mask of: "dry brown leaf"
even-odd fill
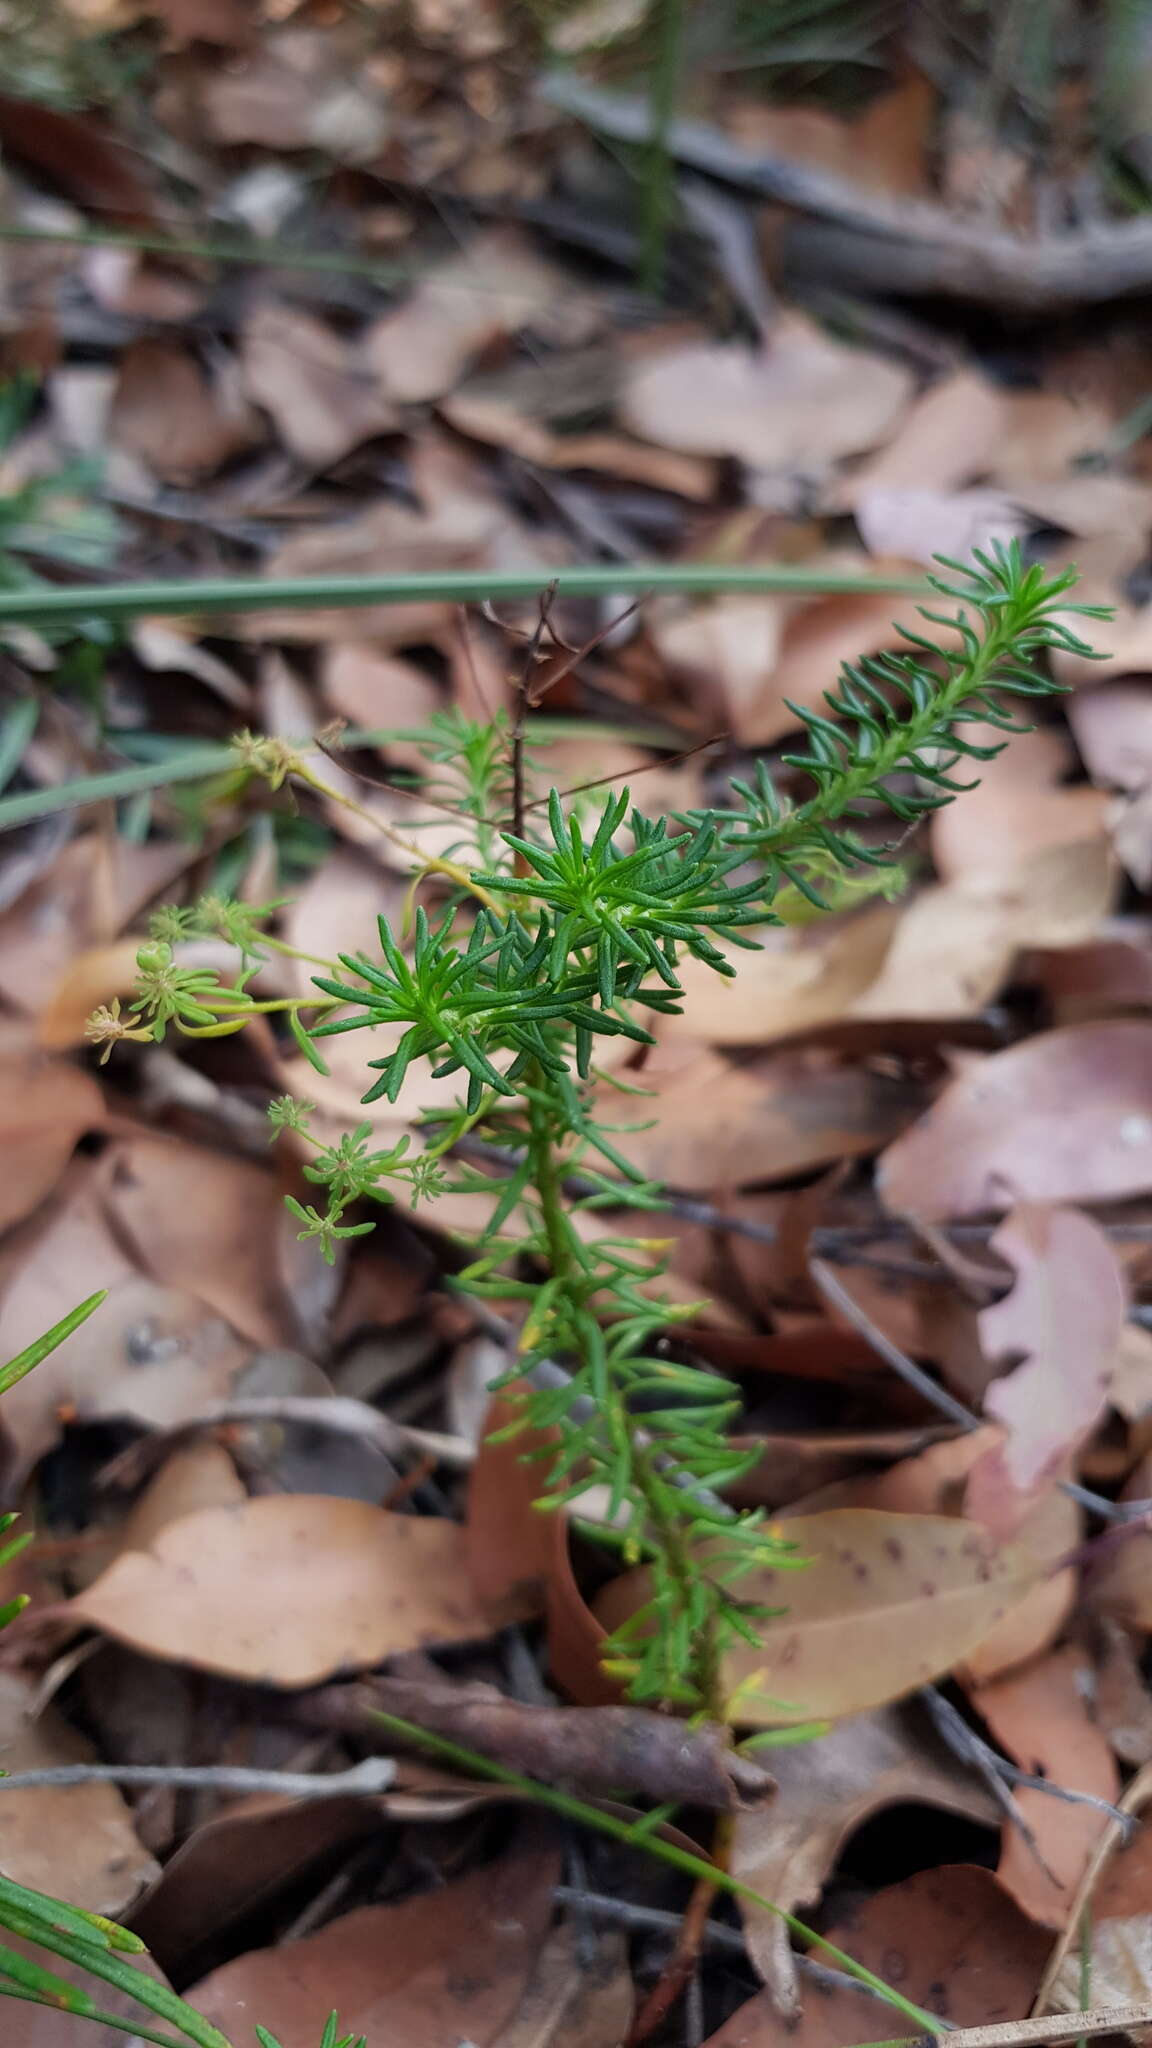
[[[1058,390],[1015,390],[1004,393],[1006,416],[988,473],[990,480],[1009,491],[1051,481],[1065,482],[1080,457],[1097,451],[1107,439],[1114,421],[1110,409],[1090,399],[1082,400]]]
[[[873,447],[891,432],[912,391],[911,373],[889,357],[837,343],[804,315],[789,313],[773,328],[770,340],[759,352],[726,344],[696,343],[667,350],[629,373],[618,408],[624,425],[648,440],[693,454],[733,456],[756,467],[818,473],[835,460]]]
[[[1117,1021],[1088,1024],[1037,1036],[984,1059],[972,1059],[943,1092],[932,1110],[889,1148],[878,1165],[878,1184],[888,1209],[936,1218],[1000,1209],[1017,1200],[1094,1201],[1137,1195],[1152,1186],[1152,1026],[1141,1022]]]
[[[285,1223],[280,1187],[275,1172],[228,1154],[174,1140],[143,1136],[122,1141],[102,1164],[105,1210],[121,1242],[129,1245],[140,1268],[165,1285],[197,1296],[254,1343],[268,1347],[294,1343],[301,1332],[279,1257]]]
[[[261,144],[273,151],[316,149],[347,163],[366,162],[378,153],[389,132],[390,116],[381,94],[373,90],[370,75],[362,64],[362,43],[326,23],[323,28],[292,27],[264,35],[252,54],[214,67],[200,78],[200,114],[211,138],[222,144]]]
[[[969,1697],[1001,1748],[1027,1772],[1048,1778],[1054,1784],[1114,1802],[1119,1792],[1119,1778],[1109,1745],[1088,1714],[1084,1699],[1088,1671],[1082,1651],[1069,1646],[989,1685],[968,1687]],[[1015,1795],[1036,1838],[1051,1875],[1046,1874],[1011,1822],[1006,1823],[999,1872],[1000,1880],[1029,1917],[1048,1927],[1062,1928],[1084,1867],[1108,1820],[1092,1806],[1062,1801],[1046,1793],[1021,1787]]]
[[[16,1449],[21,1470],[27,1470],[57,1439],[62,1410],[87,1421],[98,1417],[128,1417],[148,1425],[173,1426],[227,1395],[249,1354],[236,1332],[191,1296],[142,1278],[109,1228],[97,1176],[88,1176],[56,1211],[50,1223],[27,1247],[0,1306],[0,1358],[14,1356],[93,1292],[106,1287],[109,1298],[89,1320],[4,1397],[4,1430]]]
[[[1049,1939],[1022,1916],[992,1874],[977,1867],[944,1865],[867,1897],[825,1931],[830,1939],[909,1997],[957,2026],[1003,2023],[1027,2014],[1046,1959]],[[883,2035],[885,2026],[905,2024],[865,1994],[841,1987],[811,1996],[798,2023],[780,2012],[768,1991],[746,2003],[709,2040],[705,2048],[850,2048]]]
[[[1006,429],[1009,403],[1003,390],[972,370],[950,373],[918,397],[886,446],[847,476],[834,481],[825,497],[830,511],[854,510],[873,493],[918,491],[949,493],[984,476],[992,465]]]
[[[1011,494],[1014,503],[1043,522],[1058,527],[1079,538],[1091,539],[1111,535],[1128,535],[1152,528],[1152,487],[1129,476],[1082,471],[1069,477],[1016,483]],[[1109,638],[1109,628],[1103,628],[1103,637]]]
[[[732,1826],[731,1873],[788,1912],[815,1905],[845,1843],[866,1820],[890,1807],[904,1803],[929,1806],[995,1827],[1000,1811],[973,1772],[946,1750],[921,1708],[911,1702],[852,1717],[813,1742],[773,1753],[773,1770],[778,1782],[777,1797],[763,1812],[738,1816]],[[739,1903],[751,1959],[783,2012],[799,2011],[800,1990],[789,1931],[779,1917],[743,1900]]]
[[[781,1053],[744,1062],[701,1048],[684,1065],[657,1077],[645,1070],[639,1077],[650,1092],[644,1106],[645,1126],[619,1135],[617,1145],[646,1176],[675,1187],[716,1191],[786,1178],[841,1159],[873,1153],[916,1114],[922,1096],[916,1086],[862,1065],[844,1063],[819,1052]]]
[[[764,1044],[841,1020],[877,978],[900,918],[897,908],[879,903],[847,917],[826,918],[804,928],[766,929],[759,934],[760,952],[731,952],[737,979],[725,980],[696,960],[685,960],[678,969],[684,993],[680,1014],[660,1019],[660,1040],[690,1038],[723,1046]]]
[[[320,670],[323,692],[336,711],[356,725],[367,729],[424,727],[444,701],[429,675],[417,665],[371,643],[358,640],[342,640],[324,648]]]
[[[530,463],[561,470],[588,469],[702,502],[710,502],[716,492],[717,465],[709,459],[651,446],[613,433],[556,434],[518,409],[512,397],[477,385],[445,396],[439,406],[440,415],[461,432],[482,441],[504,448]]]
[[[724,106],[724,132],[750,153],[782,156],[820,170],[831,171],[869,189],[910,198],[928,196],[926,144],[931,121],[931,97],[925,77],[911,71],[901,83],[869,100],[865,110],[849,120],[818,106],[802,104],[766,105],[762,98],[737,98]]]
[[[559,1872],[559,1855],[547,1824],[534,1817],[521,1823],[511,1847],[498,1861],[397,1904],[365,1906],[338,1919],[313,1936],[235,1958],[193,1988],[188,1997],[198,2010],[237,2039],[258,2011],[285,2048],[312,2048],[334,2006],[346,2028],[411,2048],[442,2048],[465,2040],[489,2048],[515,2014],[552,1916],[552,1887]]]
[[[1007,1375],[993,1381],[984,1398],[984,1413],[1005,1427],[1006,1438],[985,1452],[973,1467],[967,1489],[967,1512],[1003,1537],[1015,1533],[1028,1510],[1096,1425],[1108,1401],[1113,1364],[1127,1321],[1127,1290],[1122,1266],[1105,1232],[1083,1212],[1030,1202],[1015,1209],[991,1241],[991,1248],[1016,1269],[1012,1291],[979,1314],[980,1341],[990,1361],[1020,1360]]]
[[[222,1444],[206,1436],[173,1450],[133,1504],[118,1533],[117,1551],[148,1551],[165,1526],[207,1508],[238,1506],[249,1497],[234,1461]]]
[[[382,397],[373,374],[360,363],[354,348],[325,323],[297,308],[271,303],[256,305],[244,327],[241,340],[241,370],[250,399],[270,414],[282,442],[304,463],[318,469],[328,468],[367,439],[396,430],[400,420],[395,408]]]
[[[836,1719],[896,1700],[952,1668],[980,1643],[1037,1581],[1043,1567],[1019,1546],[997,1546],[976,1525],[938,1516],[903,1516],[863,1508],[789,1517],[786,1536],[806,1562],[802,1571],[757,1569],[741,1579],[741,1598],[785,1610],[779,1618],[761,1625],[757,1644],[732,1648],[724,1658],[723,1683],[736,1720],[753,1725],[780,1725],[817,1718]],[[612,1582],[594,1605],[598,1620],[612,1631],[647,1598],[648,1573],[638,1570]]]
[[[388,1513],[365,1503],[329,1496],[271,1495],[233,1507],[202,1510],[162,1529],[149,1553],[127,1552],[70,1605],[74,1617],[146,1653],[260,1683],[291,1687],[320,1683],[336,1674],[369,1667],[402,1650],[484,1637],[498,1618],[467,1591],[465,1533],[446,1519]]]
[[[1076,1547],[1081,1535],[1082,1512],[1066,1494],[1052,1485],[1025,1515],[1017,1533],[1020,1542],[1043,1569],[1037,1583],[963,1660],[964,1675],[977,1684],[991,1680],[1050,1647],[1067,1619],[1077,1594],[1075,1569],[1055,1569]],[[855,1477],[803,1505],[810,1509],[838,1506],[866,1507],[907,1514],[962,1514],[966,1484],[973,1467],[998,1443],[999,1431],[990,1426],[935,1444],[879,1474]]]
[[[6,1229],[33,1211],[55,1185],[82,1135],[101,1129],[106,1115],[100,1090],[91,1076],[66,1061],[49,1059],[27,1046],[26,1027],[7,1027],[0,1042],[0,1144],[3,1148],[4,1172],[0,1190],[0,1229]]]
[[[687,607],[666,606],[655,610],[650,627],[656,647],[674,675],[691,688],[707,715],[731,730],[737,739],[750,739],[746,722],[755,718],[779,656],[788,602],[772,595],[732,594]],[[797,722],[786,715],[786,730]]]
[[[114,1917],[124,1915],[143,1887],[158,1875],[158,1867],[137,1839],[125,1799],[114,1785],[92,1781],[80,1786],[13,1787],[0,1794],[0,1868],[6,1877],[36,1890],[49,1893],[88,1911]],[[13,1671],[0,1671],[0,1767],[7,1774],[94,1762],[96,1752],[51,1706],[36,1712],[33,1682]]]
[[[59,987],[67,983],[73,958],[93,944],[103,945],[134,920],[144,905],[167,890],[190,863],[189,845],[162,841],[138,846],[104,834],[86,833],[73,839],[0,918],[0,994],[14,1009],[37,1017]],[[61,959],[69,963],[61,974]]]
[[[464,250],[428,272],[402,306],[375,322],[363,340],[364,360],[371,366],[387,399],[403,403],[429,401],[451,390],[476,354],[496,340],[529,327],[544,313],[555,318],[557,303],[567,289],[566,279],[517,230],[500,227],[480,233]]]
[[[131,343],[120,359],[118,379],[108,427],[113,443],[140,459],[154,475],[166,483],[188,484],[213,473],[231,458],[257,445],[264,435],[257,417],[241,392],[233,367],[210,378],[195,356],[178,343],[164,339],[142,339]]]

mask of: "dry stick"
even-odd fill
[[[1145,1763],[1120,1797],[1116,1819],[1102,1834],[1083,1873],[1067,1917],[1065,1928],[1055,1944],[1034,2002],[1034,2013],[1039,2014],[1050,2001],[1051,1993],[1108,1861],[1124,1840],[1124,1823],[1131,1825],[1152,1796],[1152,1764]]]
[[[103,1471],[104,1483],[135,1484],[153,1465],[158,1454],[166,1454],[174,1445],[206,1430],[233,1423],[270,1421],[323,1429],[366,1443],[390,1459],[416,1451],[458,1471],[468,1470],[475,1461],[475,1449],[460,1437],[398,1423],[369,1404],[349,1396],[253,1396],[213,1404],[171,1429],[158,1430],[114,1459]]]
[[[180,1789],[209,1789],[243,1794],[274,1793],[304,1799],[344,1796],[375,1796],[387,1791],[394,1781],[397,1767],[391,1758],[370,1757],[345,1771],[332,1773],[301,1773],[226,1766],[199,1767],[79,1764],[38,1769],[0,1776],[0,1795],[11,1790],[106,1783],[133,1786],[165,1786]]]
[[[1114,2033],[1139,2032],[1152,2027],[1152,2001],[1092,2009],[1088,2011],[1028,2019],[955,2030],[948,2035],[948,2048],[1039,2048],[1039,2044],[1049,2044],[1049,2048],[1061,2048],[1082,2038]],[[935,2036],[903,2037],[898,2048],[913,2048],[913,2043],[931,2042]],[[861,2048],[879,2048],[879,2044],[867,2043]]]

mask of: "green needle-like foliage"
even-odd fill
[[[589,819],[552,793],[538,829],[532,805],[508,828],[515,784],[506,730],[443,716],[428,735],[432,791],[466,793],[458,857],[479,847],[484,866],[435,863],[451,892],[435,919],[417,909],[411,947],[381,918],[379,957],[345,955],[315,978],[316,1002],[257,1003],[246,987],[260,954],[260,915],[201,903],[185,925],[162,917],[144,950],[132,1028],[106,1013],[92,1035],[109,1039],[175,1027],[215,1036],[261,1010],[281,1008],[314,1065],[326,1036],[367,1029],[385,1033],[388,1049],[366,1059],[364,1102],[397,1099],[415,1061],[461,1081],[458,1108],[427,1123],[425,1149],[372,1150],[369,1123],[334,1147],[318,1143],[308,1175],[325,1193],[316,1208],[292,1203],[302,1230],[334,1258],[339,1240],[371,1226],[352,1206],[404,1188],[412,1201],[448,1188],[489,1197],[489,1219],[458,1285],[524,1308],[516,1358],[505,1379],[527,1455],[540,1461],[540,1505],[570,1503],[598,1484],[609,1502],[601,1537],[651,1569],[652,1601],[609,1644],[607,1663],[635,1696],[723,1713],[722,1658],[733,1638],[755,1639],[767,1616],[741,1590],[755,1564],[803,1565],[758,1515],[733,1513],[723,1491],[751,1462],[727,1440],[739,1403],[734,1386],[673,1356],[668,1331],[687,1313],[660,1297],[660,1246],[594,1231],[593,1212],[610,1205],[660,1210],[661,1190],[636,1175],[603,1117],[595,1048],[605,1036],[650,1042],[643,1016],[679,1011],[685,957],[727,976],[791,900],[819,905],[892,870],[892,821],[901,834],[966,785],[956,771],[991,758],[1019,727],[1009,705],[1055,688],[1035,659],[1049,649],[1089,653],[1068,625],[1069,605],[1072,572],[1049,578],[1008,546],[932,580],[954,610],[925,612],[905,651],[846,667],[823,712],[796,708],[806,745],[785,758],[786,785],[779,787],[763,764],[721,804],[672,821],[633,809],[628,791],[608,795]],[[230,989],[176,966],[170,943],[207,922],[242,943],[245,971]],[[278,785],[291,773],[317,786],[313,772],[269,743],[243,741],[243,761]],[[308,1136],[307,1105],[274,1104],[273,1123]],[[462,1164],[458,1147],[479,1138],[495,1172]]]

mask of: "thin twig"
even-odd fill
[[[189,1438],[212,1428],[243,1422],[277,1422],[330,1431],[367,1444],[391,1460],[414,1453],[431,1457],[451,1470],[466,1471],[475,1461],[476,1449],[460,1437],[397,1422],[366,1403],[349,1396],[298,1396],[252,1396],[209,1405],[195,1416],[168,1429],[160,1430],[132,1445],[104,1469],[102,1482],[113,1485],[134,1484],[151,1469],[157,1457]]]
[[[579,1887],[561,1884],[554,1887],[554,1897],[559,1903],[582,1907],[590,1915],[633,1930],[666,1934],[673,1939],[679,1934],[683,1917],[674,1911],[642,1905]],[[869,1986],[804,1954],[796,1954],[793,1959],[801,1973],[820,1988],[832,1990],[848,1989],[876,1999],[881,2005],[885,2001]],[[746,1939],[739,1929],[708,1919],[701,1930],[702,1946],[743,1958],[746,1953]]]
[[[985,1783],[992,1797],[1018,1832],[1043,1874],[1055,1885],[1060,1881],[1045,1860],[1034,1832],[1005,1781],[1007,1774],[1001,1767],[1005,1761],[971,1729],[960,1713],[933,1686],[921,1688],[920,1697],[942,1740],[960,1761],[974,1768]]]
[[[1138,2033],[1152,2027],[1152,2001],[1098,2008],[1089,2011],[1014,2021],[953,2031],[948,2035],[948,2048],[1039,2048],[1039,2044],[1048,2044],[1048,2048],[1061,2048],[1082,2038],[1114,2033]],[[933,2043],[935,2036],[904,2037],[901,2048],[916,2048]],[[873,2048],[873,2044],[863,2044],[863,2048]]]
[[[131,1786],[160,1786],[197,1790],[207,1789],[238,1793],[274,1793],[304,1799],[344,1796],[376,1796],[387,1790],[394,1781],[397,1767],[391,1758],[372,1756],[344,1771],[332,1773],[301,1773],[228,1766],[160,1766],[83,1764],[49,1767],[0,1776],[0,1795],[11,1790],[107,1783]]]
[[[969,1433],[985,1426],[980,1419],[895,1344],[851,1295],[823,1259],[815,1257],[809,1260],[809,1273],[825,1299],[843,1315],[880,1357],[930,1404]],[[1133,1504],[1116,1503],[1071,1481],[1056,1481],[1057,1489],[1106,1521],[1124,1523],[1133,1520]],[[1063,1559],[1054,1568],[1063,1568]]]

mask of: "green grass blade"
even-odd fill
[[[99,586],[39,587],[0,593],[0,623],[48,624],[66,619],[125,619],[140,616],[193,616],[311,608],[348,608],[427,601],[468,603],[537,597],[554,581],[562,595],[611,597],[653,593],[785,592],[836,595],[875,592],[924,596],[928,587],[922,577],[835,574],[776,565],[736,566],[689,562],[673,564],[607,565],[547,568],[499,573],[485,570],[259,580],[249,577]]]
[[[4,1393],[36,1367],[88,1319],[107,1297],[107,1289],[93,1294],[38,1339],[0,1369],[0,1394]]]

